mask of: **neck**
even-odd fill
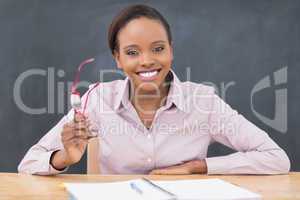
[[[132,103],[136,109],[142,112],[146,112],[150,114],[154,114],[158,108],[164,105],[165,105],[169,90],[169,84],[163,83],[158,90],[150,91],[152,92],[146,91],[139,91],[133,90],[135,89],[131,87],[132,94],[130,99]]]

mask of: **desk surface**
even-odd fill
[[[68,194],[62,184],[64,182],[104,182],[126,180],[142,177],[144,175],[70,175],[44,176],[36,176],[12,173],[0,173],[0,199],[11,200],[41,200],[45,199],[58,200],[68,200]],[[214,176],[200,175],[166,176],[155,175],[151,176],[144,176],[153,180],[169,180],[192,179],[196,179],[219,178],[247,189],[262,195],[264,199],[300,199],[300,172],[292,172],[287,175],[264,176],[258,175],[230,175]]]

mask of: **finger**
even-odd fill
[[[98,135],[96,134],[89,134],[87,138],[88,140],[98,137]]]
[[[78,123],[78,126],[75,127],[78,129],[84,129],[88,131],[86,132],[98,132],[98,130],[96,126],[95,127],[95,123],[94,125],[90,120],[87,120],[81,123]]]
[[[75,125],[74,123],[74,128],[73,126],[74,130],[78,131],[82,130],[82,131],[84,130],[88,130],[88,127],[86,123],[76,123]]]
[[[85,121],[86,119],[86,118],[82,113],[78,112],[79,113],[75,113],[74,120],[75,123]]]
[[[77,138],[72,139],[70,142],[72,146],[76,146],[77,147],[81,145],[84,145],[88,143],[88,139],[84,138],[80,138],[76,137]]]
[[[153,175],[158,175],[162,173],[163,170],[161,169],[156,169],[154,170],[153,170],[149,173]]]
[[[62,139],[63,144],[66,145],[70,145],[71,142],[71,144],[76,140],[87,140],[87,141],[91,138],[87,135],[75,135],[71,136],[67,138]]]
[[[150,172],[150,175],[164,175],[165,174],[163,170],[154,170]]]
[[[75,144],[79,144],[84,142],[87,141],[85,142],[89,141],[85,138],[77,137],[73,137],[73,138],[65,142],[65,144],[67,144],[69,146],[74,146]]]
[[[162,172],[166,175],[181,175],[190,174],[187,169],[186,169],[182,167],[180,168],[174,168],[165,170]]]
[[[64,126],[63,131],[61,137],[62,135],[62,141],[64,142],[72,139],[77,137],[80,138],[88,138],[87,127],[86,127],[83,125],[77,125],[73,123],[74,124],[69,124]]]
[[[62,142],[65,143],[77,137],[74,132],[68,132],[70,133],[65,133],[63,137],[62,138]]]
[[[90,123],[87,125],[88,135],[89,138],[93,138],[98,136],[98,129]]]
[[[76,117],[76,121],[75,119],[74,124],[86,124],[87,125],[89,120],[85,117],[83,117],[79,115],[79,117]]]
[[[157,169],[152,171],[150,174],[155,175],[173,175],[188,174],[184,168],[180,167],[176,167],[172,166],[172,167],[161,169]]]
[[[65,124],[63,128],[63,130],[61,136],[63,141],[68,140],[75,136],[74,128],[72,124]]]
[[[66,129],[66,131],[73,130],[73,131],[75,130],[79,130],[87,128],[87,126],[85,122],[84,121],[82,122],[76,122],[76,123],[74,122],[66,123],[63,127],[64,132]]]
[[[149,174],[150,175],[157,175],[153,169]]]
[[[88,134],[89,136],[87,129],[81,129],[79,130],[75,130],[75,136],[81,138],[88,138]]]
[[[68,122],[63,125],[63,129],[66,129],[72,127],[73,122],[72,124],[72,122]]]

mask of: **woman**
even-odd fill
[[[99,130],[98,140],[100,144],[98,162],[101,173],[108,174],[190,174],[195,173],[218,174],[274,174],[287,173],[290,168],[290,162],[285,152],[264,132],[240,115],[215,94],[213,88],[190,82],[181,82],[171,68],[173,58],[172,39],[168,23],[158,11],[153,8],[143,5],[135,5],[126,8],[115,17],[110,27],[108,38],[110,48],[118,67],[124,71],[127,76],[126,80],[119,80],[103,83],[90,94],[87,115],[76,114],[75,119],[70,121],[65,117],[36,144],[27,153],[18,167],[19,172],[50,175],[62,172],[69,166],[78,162],[82,158],[89,140],[90,123],[96,125]],[[207,149],[210,144],[216,141],[238,151],[230,155],[207,158]],[[73,115],[72,110],[68,115]]]

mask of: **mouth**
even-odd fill
[[[153,69],[155,70],[145,71],[137,72],[137,75],[144,81],[151,81],[155,79],[158,75],[161,70],[162,69]]]

